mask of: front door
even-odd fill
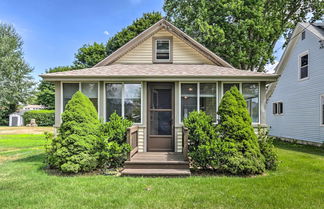
[[[174,83],[148,83],[148,129],[147,133],[148,135],[147,148],[149,152],[174,152],[174,119]]]

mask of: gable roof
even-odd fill
[[[164,19],[162,19],[144,31],[134,38],[118,49],[110,55],[94,66],[94,67],[98,67],[107,65],[111,64],[131,50],[152,36],[161,29],[165,29],[169,32],[185,42],[186,43],[205,57],[210,60],[215,64],[224,67],[234,68],[231,65],[221,58],[192,38],[172,24]]]
[[[289,59],[290,55],[295,47],[296,44],[299,39],[301,33],[305,30],[307,30],[316,36],[319,40],[319,41],[323,41],[324,39],[324,24],[323,22],[321,23],[298,23],[291,36],[292,37],[289,42],[278,64],[275,69],[274,73],[280,76],[283,72]],[[266,93],[266,97],[269,98],[272,94],[276,86],[276,82],[271,84],[270,85]]]

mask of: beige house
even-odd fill
[[[64,107],[75,92],[80,90],[89,97],[98,110],[99,117],[106,121],[115,110],[120,115],[131,120],[138,125],[137,152],[183,152],[182,121],[192,110],[202,110],[213,116],[217,123],[217,108],[223,95],[231,86],[236,85],[245,97],[254,124],[264,125],[266,121],[265,108],[266,103],[265,92],[265,84],[276,81],[277,75],[253,72],[236,69],[170,23],[162,19],[123,46],[93,67],[85,69],[45,74],[41,75],[44,80],[54,82],[56,89],[55,95],[56,105],[56,128],[61,124],[60,114],[64,111]]]

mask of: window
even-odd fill
[[[322,125],[324,125],[324,95],[321,95],[320,100],[321,100],[320,103],[321,107],[320,110],[321,124]]]
[[[300,69],[299,72],[300,70],[299,74],[301,80],[302,79],[308,78],[308,54],[303,54],[305,55],[300,56],[300,62],[299,60],[300,65]]]
[[[277,103],[273,103],[273,114],[275,115],[279,115],[283,114],[283,102],[275,102]]]
[[[88,97],[95,107],[98,112],[98,83],[81,83],[81,91]]]
[[[302,33],[301,39],[302,38],[303,41],[306,37],[304,36],[306,36],[306,32],[304,30]]]
[[[257,83],[243,83],[242,86],[242,93],[247,104],[247,107],[253,122],[255,123],[259,123],[259,84]]]
[[[201,110],[205,112],[213,117],[214,121],[216,121],[216,104],[217,106],[216,97],[216,84],[214,83],[185,83],[181,84],[181,120],[183,121],[184,118],[188,117],[189,113],[195,110]]]
[[[141,84],[133,84],[113,83],[106,83],[106,120],[108,121],[111,114],[115,112],[119,115],[132,121],[136,123],[141,123],[141,95],[142,97],[141,88],[142,88]]]
[[[240,90],[240,83],[224,83],[223,86],[223,94],[224,94],[234,86],[235,86],[239,89],[237,90]]]
[[[79,89],[79,85],[81,84],[77,83],[63,83],[63,112],[65,109],[65,107],[68,102],[72,97]]]
[[[172,37],[169,37],[165,38],[153,38],[153,47],[154,45],[153,52],[154,62],[172,62]]]
[[[181,119],[183,122],[183,119],[188,117],[189,113],[195,110],[197,110],[197,84],[182,84],[181,87]]]

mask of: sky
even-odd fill
[[[118,32],[123,28],[129,25],[137,18],[141,17],[143,13],[147,12],[158,11],[162,12],[163,0],[66,0],[0,0],[0,21],[6,23],[12,24],[20,35],[24,42],[23,48],[25,60],[34,69],[32,74],[35,80],[40,80],[39,75],[45,72],[46,69],[58,66],[62,66],[71,65],[74,60],[74,55],[80,47],[86,44],[91,44],[94,42],[105,43],[112,36]],[[281,49],[275,54],[278,61],[282,53]],[[278,48],[283,40],[279,40],[275,48]],[[268,69],[274,68],[274,65],[267,65]]]

